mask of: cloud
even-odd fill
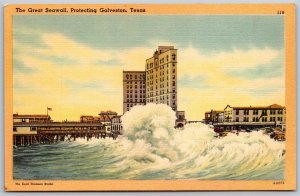
[[[77,121],[82,114],[97,115],[100,110],[114,110],[122,114],[122,70],[144,70],[145,60],[151,56],[158,45],[174,45],[178,50],[178,102],[179,110],[187,110],[187,116],[193,119],[201,119],[205,110],[223,108],[226,104],[251,105],[268,105],[274,103],[284,104],[284,74],[266,78],[261,77],[253,78],[247,78],[242,75],[231,76],[230,70],[244,70],[255,69],[281,60],[283,50],[276,50],[269,48],[253,48],[249,50],[236,49],[232,51],[211,54],[203,53],[204,49],[197,49],[192,46],[185,48],[178,48],[177,44],[163,41],[157,42],[150,41],[148,47],[135,47],[124,50],[116,49],[96,48],[76,41],[62,34],[41,33],[38,39],[42,41],[40,46],[25,44],[14,39],[14,112],[25,113],[42,113],[47,106],[54,108],[51,114],[55,120],[61,120],[66,118]]]

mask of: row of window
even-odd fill
[[[144,99],[126,99],[126,103],[135,103],[133,102],[138,103],[145,103],[146,100]]]
[[[151,63],[146,65],[147,67],[148,70],[150,66],[150,69],[153,68],[153,63]],[[162,64],[164,63],[164,58],[160,58],[162,59],[159,59],[159,63]],[[172,60],[175,61],[176,59],[176,55],[174,54],[172,54]],[[166,58],[166,62],[170,61],[169,60],[169,56],[167,54]],[[156,60],[155,64],[156,62],[156,67],[158,65]]]
[[[130,86],[127,86],[127,89],[132,89],[132,85],[128,85]],[[139,86],[139,88],[143,89],[144,87],[145,89],[145,85],[141,85],[143,86]],[[136,84],[134,87],[134,89],[138,89],[138,87]]]
[[[132,93],[136,93],[137,95],[138,91],[139,90],[132,91],[134,90],[127,90],[127,92],[126,90],[127,94]],[[146,91],[145,90],[141,90],[138,92],[142,93],[146,93]]]
[[[145,84],[145,81],[144,80],[139,82],[140,85]],[[133,82],[134,81],[128,81],[126,82],[128,86],[128,84],[133,84]],[[138,83],[136,80],[134,83],[135,84],[137,85]]]
[[[150,92],[150,95],[148,92],[147,97],[151,96],[149,97],[155,96],[159,96],[157,95],[163,94],[164,94],[164,90],[160,91],[160,94],[157,92],[159,91],[154,92]],[[174,89],[171,91],[174,93],[177,91]],[[169,89],[167,89],[167,93],[169,93]]]
[[[251,110],[250,111],[252,111],[253,116],[254,115],[258,115],[259,111],[261,111],[262,115],[267,115],[267,110]],[[249,111],[250,110],[236,110],[235,113],[237,115],[241,114],[241,113],[245,115],[249,115]],[[275,115],[277,111],[277,114],[283,114],[283,110],[270,110],[270,115]]]
[[[249,122],[249,117],[243,117],[241,120],[244,122]],[[252,120],[252,122],[258,122],[260,121],[258,117],[253,117]],[[268,122],[268,118],[266,117],[262,117],[261,120],[261,122]],[[274,122],[276,121],[276,117],[270,117],[269,123],[270,122]],[[281,117],[277,117],[277,121],[281,121],[280,122],[284,119]],[[236,122],[240,122],[240,118],[238,117],[236,117]]]
[[[137,79],[139,78],[140,80],[145,79],[145,75],[144,74],[142,75],[134,75],[134,76],[131,74],[126,74],[126,79],[134,79],[132,78]]]
[[[112,125],[112,131],[121,131],[123,129],[122,125]]]
[[[149,68],[148,66],[147,68],[148,71],[145,72],[148,74],[153,73],[153,70],[155,69],[151,69],[154,67],[152,66],[153,67],[150,66],[150,69],[151,70],[148,70]],[[164,65],[162,65],[159,67],[156,67],[155,70],[158,71],[158,68],[161,70],[164,70]],[[174,63],[171,65],[174,67],[177,65]],[[166,64],[166,67],[169,68],[169,64]],[[152,64],[154,63],[149,64],[151,65],[151,64],[154,65]],[[168,72],[168,69],[167,70]]]
[[[153,85],[154,83],[154,81],[152,80],[148,82],[147,83],[148,87],[149,85]],[[160,82],[165,82],[163,81],[165,80],[163,76],[161,79],[160,77]],[[174,81],[176,77],[175,76],[174,74],[172,77],[172,78]],[[168,75],[166,78],[166,81],[170,80],[169,79]],[[157,80],[156,78],[155,83],[158,83],[158,79]]]
[[[136,93],[134,97],[133,96],[132,94],[128,95],[130,94],[127,94],[127,98],[134,98],[138,98],[138,95]],[[145,95],[144,94],[140,94],[139,98],[145,98]]]
[[[176,82],[174,81],[172,81],[172,86],[175,87],[176,86]],[[147,90],[153,91],[153,86],[150,86],[150,90],[148,87]],[[164,88],[164,84],[160,84],[160,88]],[[159,89],[158,88],[157,84],[154,89],[157,90],[155,89]],[[167,87],[169,87],[169,83],[167,82],[166,86],[167,84]]]

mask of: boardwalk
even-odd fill
[[[14,145],[29,145],[37,143],[55,143],[59,141],[74,141],[78,138],[83,138],[89,140],[94,137],[94,138],[98,138],[113,137],[115,140],[119,133],[113,133],[109,132],[109,134],[105,129],[105,125],[101,123],[92,123],[70,122],[39,122],[35,123],[33,122],[29,123],[15,122],[13,125],[14,134],[13,135],[13,141]]]

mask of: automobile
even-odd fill
[[[219,137],[224,137],[228,135],[228,133],[232,133],[229,131],[222,131],[224,132],[219,132]]]
[[[285,141],[285,133],[284,133],[281,131],[274,131],[270,134],[270,138],[275,140],[276,141]]]
[[[286,139],[285,138],[285,134],[282,132],[278,133],[277,132],[274,138],[275,141],[285,141]]]

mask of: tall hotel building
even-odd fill
[[[130,108],[136,105],[144,105],[148,103],[161,103],[165,104],[169,106],[175,111],[177,111],[177,49],[174,49],[174,46],[159,46],[151,58],[147,59],[145,65],[145,71],[123,71],[123,113],[130,110]]]
[[[159,46],[158,49],[154,53],[152,57],[146,60],[145,71],[146,69],[146,103],[161,103],[169,105],[175,112],[177,109],[177,49],[174,49],[174,46]]]
[[[123,113],[127,112],[132,107],[136,105],[145,105],[146,101],[146,91],[145,80],[146,76],[145,71],[123,71]]]

